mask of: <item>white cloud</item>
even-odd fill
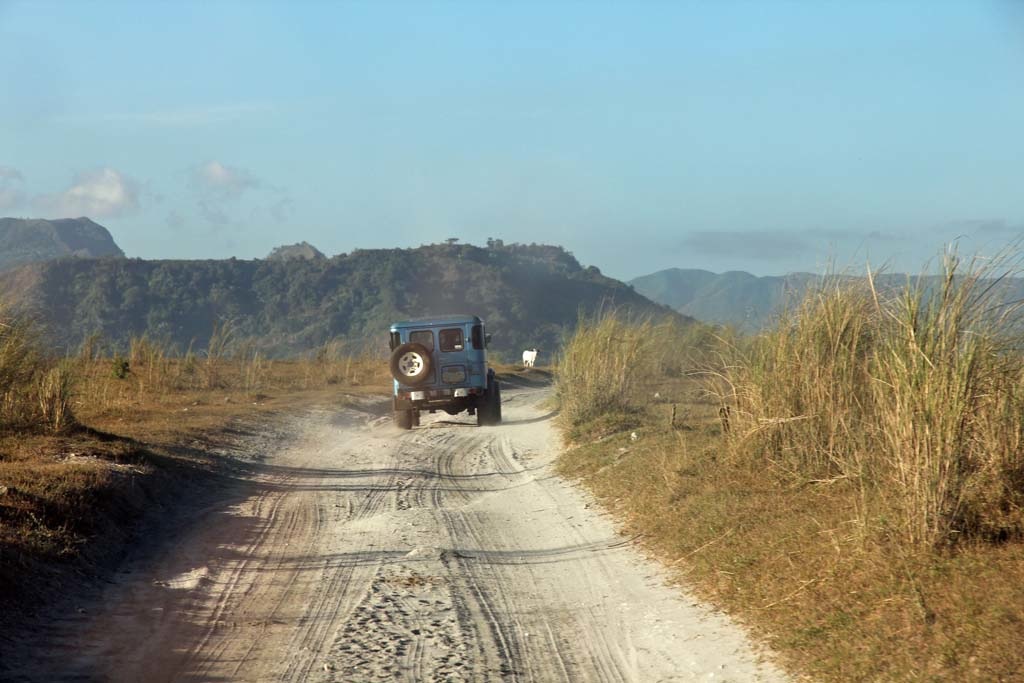
[[[115,169],[107,167],[84,172],[76,176],[72,185],[63,192],[35,197],[33,204],[39,211],[53,217],[71,217],[86,216],[94,218],[117,217],[138,209],[138,191],[135,183]]]
[[[157,127],[173,127],[177,128],[209,126],[234,123],[255,116],[265,116],[275,112],[275,106],[265,103],[236,103],[171,109],[82,115],[74,114],[60,117],[61,119],[76,123],[83,122],[88,124],[103,123],[120,125],[129,124]]]
[[[222,205],[214,201],[206,200],[200,200],[197,204],[200,213],[205,220],[215,225],[228,225],[232,222],[231,217],[227,214]]]
[[[24,194],[16,188],[0,186],[0,211],[6,211],[20,206],[24,200]]]
[[[181,228],[185,222],[185,218],[183,214],[176,209],[172,209],[167,215],[165,219],[165,223],[169,228],[176,229]]]
[[[24,194],[19,185],[24,179],[21,173],[13,167],[0,165],[0,210],[9,210],[21,205],[24,200]]]
[[[245,191],[261,186],[261,181],[244,169],[223,164],[217,160],[212,160],[195,168],[192,175],[194,184],[203,194],[218,200],[227,200],[239,198]]]
[[[246,169],[225,164],[215,159],[191,168],[190,184],[195,194],[196,208],[200,216],[210,224],[220,226],[236,224],[241,204],[252,204],[242,199],[250,197],[252,191],[259,190],[258,195],[271,195],[258,198],[272,201],[265,211],[279,222],[286,221],[292,212],[294,204],[288,196],[286,190],[266,183]],[[265,217],[264,210],[250,207],[254,217],[258,211],[261,217]]]
[[[16,169],[9,166],[0,165],[0,183],[16,181],[23,181],[23,175]]]
[[[287,222],[291,217],[295,208],[295,202],[288,197],[280,199],[270,206],[268,210],[271,216],[278,222]]]

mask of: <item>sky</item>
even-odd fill
[[[128,256],[147,258],[260,258],[280,244],[308,241],[330,256],[359,248],[412,247],[453,237],[479,245],[489,239],[560,244],[610,276],[626,279],[671,267],[750,271],[759,275],[870,265],[915,271],[952,241],[968,252],[992,253],[1024,235],[1024,1],[748,2],[280,2],[0,2],[0,215],[50,218],[88,216],[107,227]]]

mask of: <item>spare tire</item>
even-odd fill
[[[406,343],[397,347],[392,354],[390,360],[390,370],[393,377],[401,384],[412,385],[424,382],[431,375],[432,361],[428,348],[418,343]]]

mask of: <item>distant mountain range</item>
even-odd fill
[[[49,220],[37,219],[0,218],[0,270],[5,270],[19,265],[65,257],[99,258],[104,257],[123,257],[124,254],[114,241],[107,229],[87,218]]]
[[[87,218],[52,220],[0,218],[0,302],[13,303],[31,311],[47,327],[52,344],[61,349],[75,349],[85,337],[99,332],[110,345],[123,348],[133,336],[147,335],[181,348],[203,349],[216,321],[232,320],[239,336],[274,354],[295,353],[343,336],[354,344],[380,339],[389,322],[399,318],[466,312],[483,316],[495,334],[495,349],[514,355],[516,349],[535,347],[553,351],[580,316],[612,305],[638,314],[674,314],[751,331],[760,330],[822,278],[810,273],[760,277],[739,270],[718,274],[704,270],[674,268],[639,277],[626,284],[604,276],[594,267],[585,268],[568,252],[559,246],[511,244],[492,239],[486,247],[456,244],[435,244],[413,249],[359,250],[329,258],[307,242],[277,247],[263,260],[212,260],[194,261],[126,259],[106,229]],[[1024,279],[1009,278],[999,284],[1002,301],[1024,299]],[[879,275],[879,287],[893,291],[908,283],[905,274]]]
[[[683,314],[705,322],[731,325],[748,332],[762,329],[771,323],[787,306],[800,302],[809,288],[822,281],[822,276],[808,273],[795,273],[783,276],[755,276],[746,272],[734,271],[718,274],[704,270],[672,268],[633,279],[629,283],[637,292],[654,301],[666,305]],[[1006,278],[998,284],[996,299],[1005,302],[1016,301],[1024,298],[1024,278]],[[891,292],[907,286],[908,276],[904,274],[879,274],[875,281],[880,290]],[[909,281],[914,284],[921,282],[926,289],[939,280],[929,276],[922,282],[918,276],[910,276]]]
[[[705,322],[734,325],[746,330],[761,329],[786,303],[799,299],[810,284],[821,278],[810,273],[796,273],[784,276],[758,277],[746,272],[734,271],[718,274],[704,270],[671,268],[633,279],[629,283],[639,293],[650,299]]]
[[[272,259],[183,261],[126,259],[61,259],[25,265],[0,275],[0,296],[29,309],[45,326],[54,347],[74,351],[88,335],[99,333],[108,345],[124,348],[132,336],[146,335],[180,348],[204,349],[216,321],[232,320],[238,337],[252,342],[256,347],[276,356],[305,350],[338,338],[380,349],[385,343],[388,325],[396,319],[465,312],[483,316],[494,336],[494,348],[512,360],[521,348],[539,347],[544,352],[554,351],[579,317],[613,305],[631,313],[682,317],[668,308],[651,302],[623,283],[604,276],[594,267],[584,268],[571,254],[558,246],[493,243],[486,247],[455,244],[435,244],[412,249],[359,250],[330,258],[317,257],[302,245]]]

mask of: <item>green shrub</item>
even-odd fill
[[[119,354],[115,354],[111,360],[111,373],[114,378],[123,380],[127,378],[127,376],[131,373],[129,360],[123,357]]]

